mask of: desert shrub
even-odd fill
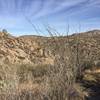
[[[76,79],[78,74],[77,74],[79,69],[77,62],[77,54],[76,56],[77,50],[74,51],[76,52],[72,52],[72,50],[70,46],[69,47],[69,43],[68,42],[66,46],[66,41],[60,41],[60,43],[58,38],[55,39],[55,43],[54,45],[57,50],[58,51],[54,50],[53,50],[55,54],[53,55],[55,55],[54,66],[50,67],[49,66],[48,73],[48,77],[45,78],[44,85],[43,93],[47,98],[47,100],[83,100],[83,95],[77,92],[77,88],[76,90],[74,86],[76,83]],[[82,91],[81,92],[82,94]]]
[[[93,61],[83,61],[82,65],[81,66],[83,70],[83,71],[87,69],[91,69],[94,65]]]
[[[19,81],[22,82],[29,81],[27,80],[32,80],[33,82],[34,78],[42,77],[47,74],[48,69],[48,65],[36,65],[24,64],[20,64],[22,65],[18,65],[17,73],[19,77]]]
[[[13,67],[13,65],[7,64],[9,65],[4,64],[6,65],[2,64],[4,65],[0,65],[0,94],[3,93],[14,92],[18,82],[16,73],[16,69],[17,68]]]
[[[41,77],[48,74],[47,73],[47,72],[50,65],[46,64],[48,65],[39,65],[35,66],[33,70],[32,71],[33,76],[36,77]]]
[[[32,78],[31,73],[31,69],[33,69],[33,66],[28,64],[19,64],[21,65],[16,65],[18,66],[17,69],[17,74],[19,78],[19,82],[24,83],[22,82],[28,81],[29,76],[31,78]]]

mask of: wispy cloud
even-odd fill
[[[72,24],[78,22],[84,23],[84,21],[88,23],[90,23],[89,21],[90,19],[93,23],[94,25],[94,20],[92,19],[96,19],[96,23],[99,19],[98,19],[100,16],[100,10],[99,12],[100,6],[100,0],[0,0],[0,26],[3,27],[9,27],[7,28],[11,30],[18,29],[22,30],[21,29],[25,31],[26,30],[30,30],[31,25],[26,21],[23,15],[24,14],[35,24],[39,24],[44,21],[48,21],[46,22],[50,23],[54,22],[53,23],[59,30],[59,26],[62,27],[66,24],[68,19],[70,20],[70,24]],[[26,28],[24,29],[24,26]]]

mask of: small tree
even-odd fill
[[[6,29],[3,29],[2,32],[3,33],[7,34],[8,33]]]

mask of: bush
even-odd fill
[[[0,93],[7,92],[5,93],[9,92],[13,92],[14,91],[16,86],[18,82],[16,72],[16,68],[12,66],[14,65],[8,65],[10,64],[6,65],[0,65]]]
[[[19,82],[23,82],[31,80],[33,81],[35,78],[41,77],[42,79],[43,76],[47,74],[48,68],[49,65],[35,65],[25,64],[21,64],[23,65],[19,65],[17,71],[17,73],[19,77]]]
[[[82,67],[83,71],[87,69],[91,69],[94,65],[93,61],[83,61],[83,63],[81,67]]]
[[[3,29],[2,32],[3,33],[7,34],[8,33],[6,29]]]

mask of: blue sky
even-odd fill
[[[14,35],[24,35],[28,34],[39,35],[48,35],[48,34],[45,30],[45,26],[49,25],[56,29],[58,32],[62,33],[66,33],[67,27],[69,23],[70,31],[70,33],[77,32],[79,31],[79,26],[81,26],[80,31],[84,31],[96,29],[100,29],[100,0],[0,0],[0,29],[6,28],[4,29],[6,29]],[[33,28],[32,24],[34,25],[36,29]],[[36,30],[39,30],[37,33]],[[30,23],[31,21],[31,25]]]

